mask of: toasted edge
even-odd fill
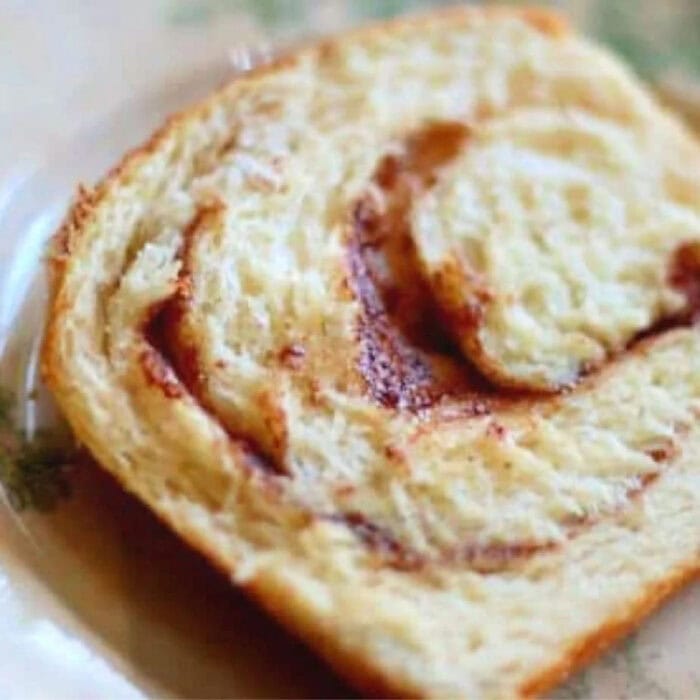
[[[564,650],[559,660],[543,670],[537,672],[521,686],[520,693],[523,698],[536,697],[556,686],[637,628],[641,622],[651,614],[666,600],[680,591],[683,587],[696,579],[700,580],[700,557],[696,557],[672,571],[665,577],[649,585],[628,607],[623,613],[610,619],[599,629],[577,640]]]

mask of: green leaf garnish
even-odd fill
[[[38,432],[30,438],[16,428],[13,421],[14,397],[7,389],[0,387],[0,484],[11,507],[18,511],[32,509],[44,512],[54,507],[59,500],[68,496],[70,492],[68,476],[71,463],[75,461],[75,448],[71,446],[67,440],[56,431],[44,430]]]

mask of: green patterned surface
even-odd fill
[[[700,3],[696,0],[572,0],[545,1],[537,4],[553,6],[571,15],[582,28],[623,55],[645,76],[652,77],[671,68],[700,74]],[[274,32],[283,29],[297,30],[302,33],[314,30],[314,18],[320,13],[329,11],[344,15],[349,22],[391,17],[404,12],[416,11],[436,6],[456,4],[445,0],[302,0],[168,0],[164,5],[164,18],[175,25],[206,24],[227,13],[241,13],[253,18],[262,26]]]
[[[74,458],[73,450],[68,441],[53,430],[42,430],[30,438],[26,434],[15,427],[14,414],[15,398],[10,392],[0,387],[0,481],[4,494],[12,508],[18,511],[29,509],[44,511],[51,509],[59,500],[69,495],[68,469]]]

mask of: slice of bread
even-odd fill
[[[299,51],[236,80],[169,123],[92,190],[83,189],[56,241],[53,263],[56,281],[43,355],[43,374],[77,435],[111,474],[360,689],[394,695],[484,698],[524,697],[545,691],[636,624],[669,594],[698,574],[700,561],[700,331],[693,325],[700,301],[700,146],[612,57],[572,34],[558,17],[535,9],[457,9],[361,30]]]

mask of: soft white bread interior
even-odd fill
[[[93,190],[83,190],[58,237],[53,260],[56,281],[43,355],[43,374],[80,440],[109,472],[357,685],[373,693],[476,698],[528,697],[548,688],[631,627],[673,590],[699,573],[700,553],[700,331],[692,324],[700,297],[700,147],[611,56],[571,33],[559,18],[543,11],[458,9],[363,30],[307,48],[237,79],[207,100],[173,119]]]

